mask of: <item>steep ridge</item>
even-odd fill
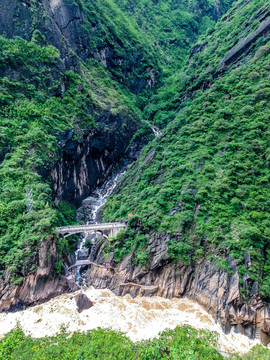
[[[187,67],[171,78],[167,86],[161,89],[147,110],[151,120],[163,129],[163,133],[144,149],[139,159],[131,167],[120,185],[105,207],[103,220],[116,221],[132,213],[136,214],[130,220],[130,228],[127,234],[104,246],[99,255],[102,262],[105,251],[109,255],[110,265],[115,267],[115,274],[96,269],[89,271],[87,283],[102,287],[107,286],[122,294],[127,292],[147,294],[158,294],[169,297],[187,295],[201,303],[223,323],[226,330],[236,326],[237,331],[269,341],[270,326],[269,247],[269,109],[267,105],[269,100],[269,3],[258,1],[238,1],[207,35],[203,35],[191,52]]]

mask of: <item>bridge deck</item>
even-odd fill
[[[75,264],[71,265],[68,269],[69,270],[75,267],[80,266],[93,265],[95,266],[104,268],[109,269],[114,269],[114,268],[108,265],[109,266],[101,265],[103,264],[98,264],[89,260],[78,260]]]
[[[104,230],[121,229],[125,229],[127,224],[115,222],[113,223],[105,223],[86,225],[81,225],[69,226],[55,228],[58,233],[79,232],[100,231]]]

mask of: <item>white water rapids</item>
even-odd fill
[[[198,329],[205,329],[217,332],[219,336],[218,345],[218,349],[225,352],[237,352],[242,353],[246,352],[259,341],[250,341],[246,336],[233,333],[226,335],[222,332],[221,327],[215,321],[212,316],[207,313],[203,307],[187,298],[177,299],[166,299],[158,297],[138,297],[133,299],[129,294],[123,297],[118,297],[108,290],[101,290],[85,287],[83,291],[89,298],[94,303],[93,307],[80,313],[76,309],[76,305],[74,295],[80,292],[62,295],[55,298],[46,303],[16,313],[0,314],[0,335],[3,335],[11,330],[16,324],[19,321],[25,333],[34,337],[42,337],[48,335],[54,335],[59,331],[62,324],[66,325],[70,331],[84,331],[100,327],[120,330],[125,333],[131,340],[136,341],[152,338],[158,335],[158,333],[168,328],[173,330],[177,325],[188,324]]]

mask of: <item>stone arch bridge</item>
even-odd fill
[[[126,223],[115,222],[113,223],[105,223],[86,225],[79,225],[71,226],[59,227],[55,229],[57,233],[62,234],[64,238],[65,238],[71,235],[79,233],[90,234],[97,233],[101,234],[105,237],[107,238],[111,238],[116,237],[119,232],[124,229],[126,229]]]

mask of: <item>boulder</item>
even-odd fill
[[[75,300],[77,307],[77,311],[80,313],[85,310],[89,309],[90,308],[94,305],[92,301],[84,294],[81,293],[75,296]]]
[[[78,251],[77,258],[79,260],[86,260],[88,258],[89,254],[89,249],[81,249]]]

